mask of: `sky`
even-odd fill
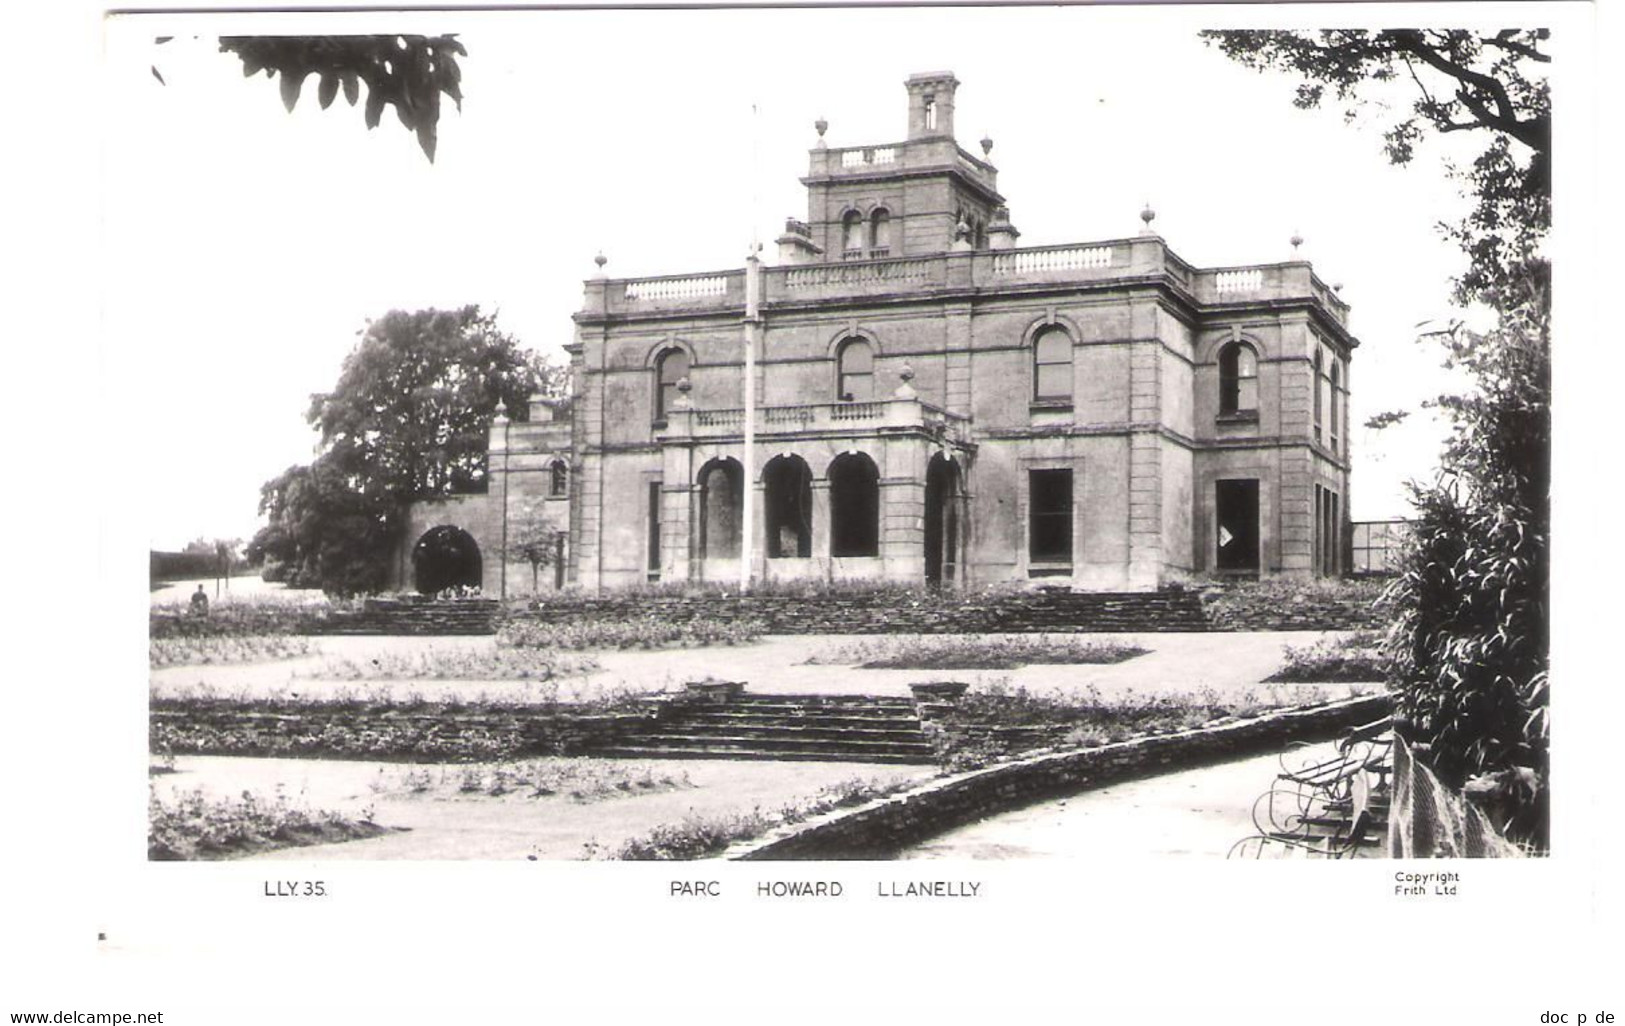
[[[890,9],[456,13],[252,20],[132,14],[108,20],[103,379],[135,409],[127,429],[140,432],[148,536],[153,547],[176,548],[193,538],[252,536],[260,483],[313,454],[316,436],[302,419],[310,394],[330,388],[365,322],[389,310],[480,304],[525,346],[561,357],[596,253],[616,278],[740,267],[753,237],[771,246],[787,216],[806,217],[805,164],[821,116],[832,147],[893,142],[904,137],[907,76],[947,68],[960,78],[955,119],[961,145],[975,153],[985,132],[1024,247],[1134,236],[1145,203],[1156,209],[1155,228],[1178,254],[1201,267],[1289,260],[1294,233],[1323,281],[1341,284],[1361,346],[1352,359],[1353,518],[1404,516],[1404,481],[1431,478],[1443,430],[1420,404],[1455,385],[1417,329],[1459,317],[1446,300],[1463,257],[1435,228],[1467,208],[1443,162],[1472,153],[1472,139],[1429,140],[1409,168],[1386,163],[1375,115],[1347,124],[1335,110],[1296,111],[1291,76],[1243,69],[1202,43],[1193,11],[1028,8]],[[236,57],[218,52],[214,37],[232,31],[456,31],[464,43],[462,112],[445,107],[433,165],[390,112],[369,132],[357,107],[317,108],[313,78],[291,116],[266,78],[244,79]],[[1382,433],[1359,427],[1374,412],[1419,411]]]

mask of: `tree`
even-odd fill
[[[1395,727],[1424,749],[1441,778],[1477,799],[1512,837],[1544,849],[1548,838],[1548,619],[1550,520],[1550,266],[1537,252],[1550,224],[1550,107],[1546,81],[1535,69],[1548,61],[1545,30],[1503,30],[1492,34],[1433,30],[1204,33],[1228,55],[1254,68],[1282,67],[1304,76],[1294,103],[1317,108],[1331,89],[1350,121],[1361,116],[1360,93],[1372,84],[1406,79],[1415,91],[1408,112],[1385,127],[1385,148],[1394,164],[1408,163],[1425,131],[1480,133],[1486,141],[1469,171],[1454,170],[1477,202],[1463,222],[1443,227],[1469,258],[1468,270],[1456,281],[1455,301],[1485,303],[1499,318],[1495,330],[1477,334],[1458,325],[1434,335],[1446,346],[1446,365],[1466,370],[1473,389],[1434,400],[1453,426],[1435,483],[1411,486],[1418,516],[1400,574],[1388,594],[1396,615],[1387,641],[1396,696]],[[1371,419],[1375,428],[1397,422],[1404,415],[1390,412]]]
[[[498,403],[522,414],[536,385],[534,360],[473,305],[456,311],[425,310],[412,313],[393,311],[367,325],[357,348],[347,357],[333,392],[313,396],[306,418],[321,434],[321,443],[335,470],[353,477],[359,487],[381,490],[397,502],[485,490],[488,431]]]
[[[240,58],[246,78],[263,71],[269,79],[280,75],[280,91],[284,105],[291,114],[300,97],[305,80],[312,74],[318,75],[318,103],[327,110],[341,89],[349,106],[357,105],[363,84],[366,88],[365,122],[369,130],[379,125],[385,105],[393,106],[401,124],[416,135],[423,151],[432,164],[435,156],[442,94],[452,99],[461,111],[461,70],[456,58],[467,53],[455,36],[369,35],[361,36],[254,36],[220,37],[219,48]],[[151,71],[161,84],[165,80],[155,64]],[[157,37],[160,46],[173,37]]]
[[[553,566],[559,554],[559,540],[566,534],[535,510],[527,509],[510,542],[512,551],[532,568],[532,594],[539,594],[539,569]]]
[[[1423,744],[1440,778],[1475,795],[1511,837],[1544,848],[1548,843],[1550,483],[1550,311],[1542,273],[1508,282],[1522,287],[1521,298],[1503,290],[1500,325],[1484,335],[1457,327],[1444,334],[1450,363],[1466,368],[1478,385],[1474,393],[1438,399],[1453,425],[1437,483],[1412,489],[1418,516],[1402,569],[1388,596],[1398,614],[1387,645],[1394,658],[1396,717],[1411,740]]]
[[[1285,69],[1303,77],[1293,103],[1304,109],[1318,108],[1330,95],[1345,105],[1344,118],[1353,121],[1369,110],[1361,95],[1380,84],[1404,80],[1413,91],[1409,107],[1384,127],[1384,149],[1393,164],[1409,164],[1428,129],[1441,134],[1476,133],[1486,141],[1469,169],[1454,169],[1477,203],[1459,224],[1442,226],[1469,256],[1469,268],[1457,281],[1456,297],[1462,304],[1507,288],[1513,279],[1524,275],[1550,225],[1551,112],[1547,82],[1537,69],[1551,60],[1541,49],[1550,36],[1546,29],[1507,29],[1490,34],[1456,30],[1323,31],[1316,33],[1281,31],[1209,31],[1202,35],[1229,57],[1256,69]]]
[[[471,305],[455,311],[390,312],[361,330],[361,340],[345,361],[334,391],[313,396],[306,418],[321,435],[321,452],[311,464],[293,466],[261,486],[260,511],[268,520],[249,546],[250,558],[267,567],[266,573],[297,587],[319,586],[338,595],[374,592],[385,586],[406,503],[429,497],[483,491],[486,486],[486,451],[490,425],[499,403],[522,413],[536,384],[536,359],[496,326],[494,320]]]

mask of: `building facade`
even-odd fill
[[[953,74],[914,75],[907,81],[907,138],[894,143],[841,149],[820,144],[810,152],[807,218],[788,221],[775,264],[657,278],[588,280],[571,347],[573,407],[569,422],[496,423],[492,431],[490,494],[417,507],[400,564],[404,583],[414,547],[429,530],[455,526],[486,554],[479,577],[487,594],[529,594],[535,567],[513,556],[516,525],[551,518],[560,557],[535,587],[577,586],[594,591],[654,581],[871,580],[944,585],[1028,580],[1087,589],[1147,589],[1201,575],[1336,575],[1347,567],[1349,361],[1348,306],[1302,261],[1217,268],[1191,267],[1147,225],[1138,237],[1023,249],[991,163],[955,142]]]

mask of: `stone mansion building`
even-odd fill
[[[498,416],[491,430],[489,493],[415,504],[397,570],[403,586],[430,535],[464,552],[466,577],[494,598],[575,586],[592,592],[647,582],[871,579],[926,584],[1032,581],[1090,589],[1147,589],[1201,575],[1337,575],[1347,566],[1349,360],[1357,342],[1348,329],[1348,306],[1303,261],[1216,268],[1190,266],[1147,226],[1137,237],[1023,249],[992,163],[959,147],[954,134],[955,77],[937,72],[907,79],[907,137],[897,142],[841,149],[819,144],[809,153],[807,219],[788,221],[774,264],[630,281],[602,276],[587,281],[570,353],[574,402],[567,418],[534,403],[527,423]],[[517,544],[543,524],[552,542],[540,569],[518,556]]]

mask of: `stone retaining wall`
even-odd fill
[[[660,707],[620,712],[591,713],[555,708],[472,709],[410,708],[344,703],[314,704],[259,702],[249,704],[218,701],[166,700],[149,708],[149,738],[151,751],[182,754],[422,761],[484,761],[579,753],[610,745],[662,713]]]
[[[683,595],[572,597],[551,600],[532,610],[510,612],[511,619],[535,618],[555,625],[593,619],[618,619],[652,616],[668,622],[749,622],[761,624],[766,634],[1033,633],[1204,631],[1210,626],[1195,593],[1176,591],[1133,593],[1008,592],[931,594],[880,591],[810,596],[784,595]]]
[[[1048,798],[1076,793],[1125,779],[1147,776],[1275,750],[1294,740],[1332,737],[1343,729],[1379,718],[1391,709],[1388,695],[1359,697],[1321,706],[1278,712],[1177,733],[1145,737],[1085,750],[1042,754],[932,781],[910,791],[780,829],[760,839],[734,846],[722,856],[734,860],[842,859],[888,858],[903,848],[962,824]]]

